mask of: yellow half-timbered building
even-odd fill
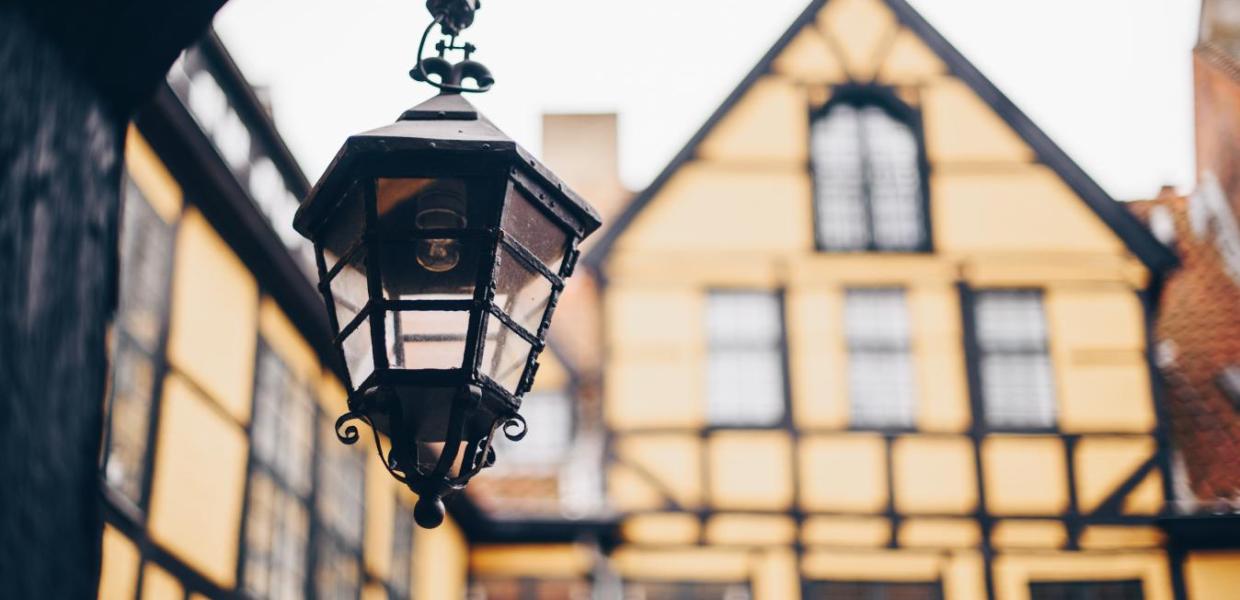
[[[629,589],[658,589],[644,598],[866,599],[1176,599],[1173,571],[1156,521],[1168,494],[1168,461],[1158,408],[1149,326],[1159,283],[1176,259],[903,0],[815,0],[654,182],[615,221],[589,258],[605,282],[604,418],[608,428],[608,497],[621,517],[621,540],[610,562]]]

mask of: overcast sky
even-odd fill
[[[507,133],[537,153],[540,144],[539,117],[544,112],[619,112],[621,121],[621,175],[631,189],[644,188],[800,12],[808,0],[485,0],[477,21],[464,37],[481,48],[476,57],[487,64],[498,79],[493,92],[470,99]],[[913,5],[1117,199],[1152,197],[1163,183],[1190,190],[1194,178],[1190,52],[1196,37],[1199,0],[909,0]],[[419,36],[429,19],[422,0],[229,0],[214,25],[251,83],[269,87],[278,126],[311,180],[316,180],[347,135],[383,125],[434,91],[408,79]]]

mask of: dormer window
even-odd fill
[[[820,248],[826,251],[874,251],[909,252],[926,250],[928,243],[924,182],[920,146],[913,125],[913,111],[885,92],[868,90],[863,93],[845,92],[827,105],[813,120],[811,127],[811,157],[815,190],[815,231]]]

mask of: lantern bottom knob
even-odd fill
[[[441,498],[436,495],[427,494],[420,497],[414,508],[414,518],[417,524],[424,528],[430,529],[438,527],[444,520],[446,511],[444,503]]]

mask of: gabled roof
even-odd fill
[[[1179,264],[1174,253],[1160,242],[1119,203],[1112,198],[1026,115],[904,0],[881,0],[893,12],[900,23],[914,32],[947,66],[950,73],[963,81],[1032,148],[1038,161],[1053,170],[1122,240],[1128,249],[1155,274],[1162,274]],[[636,217],[657,195],[681,166],[695,157],[699,146],[758,80],[771,72],[772,64],[803,28],[811,24],[829,0],[812,0],[808,6],[649,186],[630,202],[584,259],[593,267],[599,268],[616,242]]]

